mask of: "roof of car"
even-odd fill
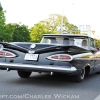
[[[77,36],[82,37],[80,36],[90,37],[88,35],[84,35],[76,34],[43,34],[43,36]]]
[[[65,34],[43,34],[43,36],[71,36],[74,37],[72,36],[83,37],[89,37],[88,35],[84,35],[76,34],[67,34],[63,33]],[[91,38],[92,37],[90,37],[90,38]]]

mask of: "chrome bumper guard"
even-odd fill
[[[21,69],[22,70],[26,70],[39,71],[48,71],[61,72],[69,72],[70,73],[75,72],[78,70],[76,68],[72,66],[73,67],[67,68],[66,67],[68,66],[60,66],[46,65],[35,65],[25,64],[15,63],[17,64],[13,63],[0,63],[0,69],[5,68],[14,69],[12,70],[17,70]]]

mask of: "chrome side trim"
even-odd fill
[[[49,65],[37,65],[23,64],[19,64],[15,63],[17,64],[13,63],[0,63],[0,68],[11,68],[16,69],[16,70],[21,68],[22,69],[28,69],[29,68],[30,69],[31,67],[31,70],[40,70],[44,71],[42,70],[47,71],[51,71],[64,72],[74,72],[78,70],[74,67],[73,66],[69,68],[65,68],[68,66],[55,66],[51,65],[53,66]]]

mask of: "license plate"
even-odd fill
[[[27,60],[35,60],[35,62],[38,58],[38,54],[30,54],[28,53],[26,54],[24,59]]]

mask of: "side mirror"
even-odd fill
[[[0,51],[2,51],[4,47],[1,43],[0,46]]]

